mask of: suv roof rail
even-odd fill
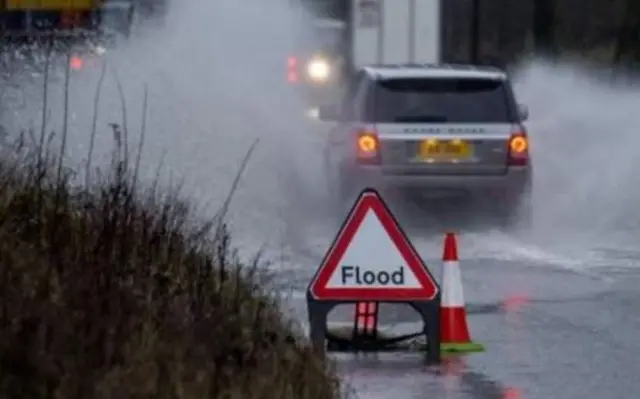
[[[428,68],[441,69],[474,70],[483,71],[500,72],[504,72],[504,70],[496,66],[458,63],[382,63],[378,64],[371,64],[366,66],[370,68],[390,68],[388,69],[396,68]]]

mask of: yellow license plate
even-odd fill
[[[95,7],[96,0],[6,0],[6,10],[60,10],[62,9],[67,10],[89,10]]]
[[[466,141],[457,139],[449,140],[426,139],[420,142],[417,156],[421,161],[440,160],[444,159],[457,160],[466,160],[472,156],[472,146]]]

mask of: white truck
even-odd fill
[[[377,64],[416,64],[437,63],[441,62],[442,45],[441,0],[350,0],[350,6],[347,11],[347,31],[349,54],[346,55],[348,72],[352,72],[366,65]]]

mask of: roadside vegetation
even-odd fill
[[[265,288],[268,277],[255,263],[243,266],[235,254],[224,221],[224,210],[213,220],[200,220],[193,215],[189,200],[174,189],[160,187],[159,182],[143,187],[138,178],[139,152],[128,153],[122,131],[116,126],[111,164],[98,170],[87,164],[86,182],[78,186],[76,171],[64,167],[63,152],[52,151],[44,131],[23,133],[16,141],[0,146],[0,398],[113,399],[144,398],[201,399],[207,398],[330,399],[339,397],[340,386],[332,365],[314,353],[296,326],[280,312],[279,296]],[[57,139],[64,144],[66,137],[64,130]]]

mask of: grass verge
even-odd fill
[[[111,165],[81,187],[73,186],[73,174],[49,151],[33,150],[20,139],[13,145],[5,145],[0,151],[0,398],[62,398],[66,399],[109,398],[154,398],[201,399],[205,398],[328,399],[339,397],[339,384],[331,365],[317,356],[281,314],[277,297],[264,290],[256,265],[242,266],[232,251],[229,235],[223,224],[200,222],[193,217],[189,205],[173,190],[163,195],[156,185],[143,189],[137,182],[136,173],[117,144]]]

